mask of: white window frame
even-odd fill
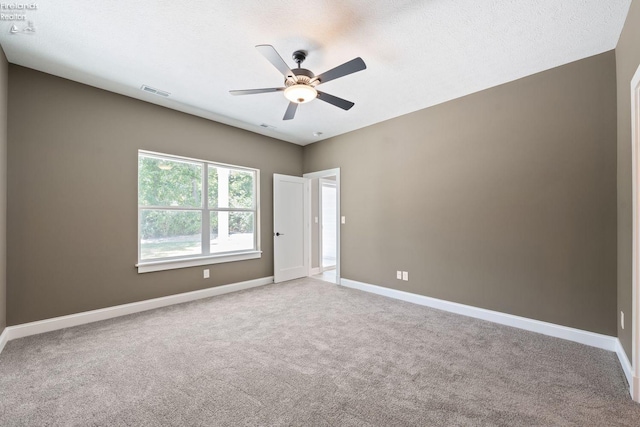
[[[138,160],[141,155],[171,161],[182,161],[201,164],[202,168],[202,188],[201,192],[202,202],[200,207],[145,206],[141,207],[138,200],[138,230],[137,234],[138,246],[138,262],[136,266],[139,273],[143,273],[191,267],[253,259],[260,258],[262,253],[260,249],[260,170],[252,168],[210,161],[143,150],[138,150]],[[145,209],[151,209],[185,211],[200,211],[202,227],[202,246],[200,255],[190,255],[143,261],[141,257],[141,241],[140,212]],[[246,171],[254,174],[254,199],[255,209],[229,208],[209,208],[208,203],[208,166],[228,168],[235,170]],[[254,249],[249,250],[231,251],[212,254],[210,250],[210,215],[211,211],[218,212],[224,211],[231,212],[250,212],[254,213],[255,222],[254,227]]]

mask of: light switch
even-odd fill
[[[315,220],[316,225],[318,222],[318,218],[316,215]]]
[[[342,224],[346,224],[346,217],[344,216],[341,217],[341,222]]]
[[[402,280],[402,271],[399,271],[398,269],[396,276],[398,280]]]
[[[408,278],[408,273],[407,271],[403,271],[402,274],[402,280],[406,281],[410,280]]]

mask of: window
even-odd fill
[[[138,273],[256,258],[260,258],[258,224],[258,170],[143,151],[138,152]]]

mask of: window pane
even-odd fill
[[[231,170],[229,178],[229,207],[235,208],[254,209],[254,173],[246,171]]]
[[[201,211],[193,211],[157,210],[145,209],[140,212],[141,260],[201,254],[201,221]]]
[[[151,156],[139,155],[138,175],[139,179],[139,194],[138,198],[139,206],[164,206],[187,207],[201,207],[202,201],[202,166],[191,162],[175,160],[168,160]]]
[[[250,250],[255,248],[254,240],[255,220],[255,214],[252,212],[214,212],[210,213],[211,222],[210,253],[218,253],[228,251]]]
[[[249,171],[238,170],[221,167],[210,166],[208,167],[209,187],[209,208],[231,208],[254,209],[254,173]]]

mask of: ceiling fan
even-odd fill
[[[298,67],[292,70],[284,61],[272,45],[260,45],[255,46],[261,54],[285,76],[284,87],[242,90],[230,90],[231,95],[245,95],[275,92],[284,92],[284,96],[290,101],[283,120],[290,120],[294,118],[298,105],[311,101],[316,98],[348,111],[354,103],[338,97],[316,90],[319,85],[344,76],[366,69],[366,65],[360,57],[354,59],[316,76],[313,72],[307,69],[301,68],[300,64],[306,59],[307,52],[302,50],[295,51],[292,56]]]

